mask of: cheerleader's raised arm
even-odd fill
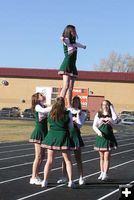
[[[116,121],[117,119],[117,115],[112,104],[111,103],[110,108],[111,112],[113,121]]]
[[[52,107],[50,106],[51,107],[47,107],[43,108],[41,105],[37,104],[35,107],[35,111],[37,112],[44,113],[49,113],[51,111]]]
[[[43,107],[39,104],[38,103],[35,107],[35,111],[38,112],[39,121],[41,121],[46,118],[47,118],[48,113],[50,112],[52,107]]]
[[[76,43],[70,43],[70,42],[69,38],[67,38],[61,37],[61,39],[66,46],[67,44],[68,50],[69,51],[70,51],[76,48],[81,48],[86,49],[86,45],[84,45],[80,43],[74,42]]]

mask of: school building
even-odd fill
[[[47,88],[48,90],[47,96],[49,96],[49,92],[52,87],[52,94],[51,98],[55,99],[58,94],[57,88],[62,88],[62,77],[58,75],[58,70],[52,69],[38,69],[16,68],[0,68],[0,82],[7,80],[10,84],[7,86],[0,85],[0,109],[4,107],[15,107],[13,106],[19,107],[22,111],[27,108],[31,108],[31,98],[32,94],[36,92],[39,89]],[[88,91],[87,96],[92,99],[92,105],[90,105],[90,112],[97,112],[93,107],[99,99],[108,99],[114,104],[115,108],[118,113],[125,110],[134,111],[134,73],[118,72],[107,72],[85,71],[79,71],[79,75],[75,82],[75,89],[83,91],[85,90]]]

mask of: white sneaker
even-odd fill
[[[42,179],[38,176],[36,177],[38,181],[42,182]]]
[[[47,188],[48,182],[45,180],[43,180],[41,184],[41,187],[43,187]]]
[[[38,177],[34,178],[30,178],[30,183],[29,181],[30,184],[41,185],[41,179]]]
[[[79,178],[79,185],[84,185],[85,183],[84,179],[83,178]]]
[[[67,182],[67,178],[65,177],[62,178],[57,181],[58,184],[62,184]]]
[[[72,188],[76,188],[76,186],[74,182],[73,181],[69,181],[68,183],[68,187],[74,189]]]
[[[109,176],[108,178],[108,175],[105,173],[104,172],[101,180],[104,180],[102,181],[107,180],[108,180]]]
[[[101,172],[100,177],[99,175],[98,180],[101,180],[103,176],[103,172]]]

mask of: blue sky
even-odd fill
[[[75,25],[79,37],[78,42],[88,45],[86,50],[80,49],[78,50],[77,66],[78,70],[94,70],[93,66],[99,63],[102,58],[106,58],[113,50],[119,54],[129,53],[130,55],[134,56],[134,27],[133,23],[134,17],[134,11],[133,13],[134,4],[134,0],[85,0],[81,1],[75,0],[70,0],[66,1],[62,0],[0,0],[0,67],[35,68],[54,69],[58,69],[64,57],[62,43],[59,39],[66,25],[71,24]]]

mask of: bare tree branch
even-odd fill
[[[134,72],[134,57],[133,57],[129,54],[127,53],[123,55],[118,54],[114,51],[112,51],[107,58],[103,59],[102,58],[99,64],[100,65],[95,65],[94,68],[96,71],[101,71],[118,72]]]

